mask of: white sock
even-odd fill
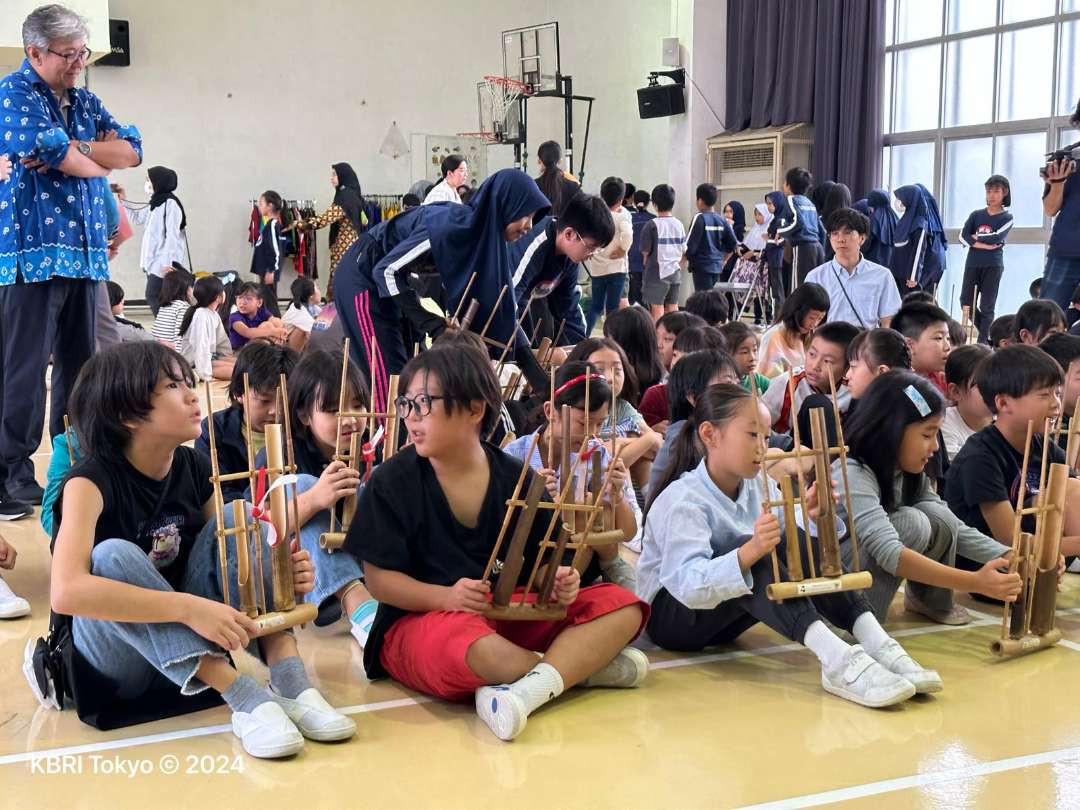
[[[873,653],[890,641],[890,637],[880,624],[871,611],[866,611],[859,616],[854,623],[852,633],[856,639],[868,653]]]
[[[549,664],[541,662],[520,679],[510,685],[510,689],[523,701],[527,714],[530,714],[542,705],[560,695],[565,690],[562,678],[558,671]]]
[[[804,637],[803,644],[817,656],[826,671],[833,672],[839,669],[842,665],[845,657],[851,649],[849,645],[829,629],[820,619],[810,625]]]

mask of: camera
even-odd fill
[[[1080,162],[1080,142],[1077,142],[1046,154],[1046,166],[1040,169],[1040,175],[1045,178],[1048,174],[1047,167],[1050,164],[1070,160],[1076,162]],[[1075,165],[1072,170],[1075,171]]]

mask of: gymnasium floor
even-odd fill
[[[500,743],[475,716],[471,706],[436,703],[389,682],[369,683],[362,674],[361,652],[350,637],[300,632],[302,653],[323,695],[357,719],[359,734],[345,745],[309,744],[290,761],[259,761],[247,757],[229,730],[225,708],[107,733],[82,725],[74,713],[40,709],[19,671],[26,639],[44,634],[47,625],[48,557],[46,538],[37,521],[0,524],[0,532],[19,549],[18,568],[4,577],[33,604],[32,618],[0,622],[0,683],[7,685],[0,706],[0,806],[41,808],[185,806],[336,807],[476,808],[498,804],[520,808],[699,808],[828,806],[891,808],[1007,808],[1080,807],[1080,703],[1071,692],[1080,682],[1080,575],[1068,575],[1059,600],[1059,624],[1066,638],[1056,648],[1000,663],[987,650],[1000,622],[986,606],[966,603],[978,611],[977,623],[962,629],[931,625],[903,612],[899,596],[888,625],[919,661],[942,672],[946,691],[884,710],[864,709],[823,693],[813,655],[758,625],[734,646],[691,657],[650,650],[654,670],[638,690],[575,690],[531,717],[526,731],[514,743]],[[49,450],[43,446],[35,461],[43,481]],[[245,657],[240,666],[259,675],[260,665]],[[222,386],[217,387],[214,407],[222,407]]]

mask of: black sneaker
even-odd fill
[[[4,499],[0,501],[0,521],[12,521],[21,519],[32,515],[34,510],[32,506],[24,502],[8,499]]]
[[[14,502],[20,502],[34,506],[41,505],[44,494],[43,488],[35,481],[31,481],[16,489],[12,489],[8,491],[8,500]]]

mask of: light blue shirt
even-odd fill
[[[662,492],[652,504],[647,518],[637,572],[637,595],[650,604],[662,587],[689,609],[710,610],[725,601],[749,595],[754,587],[752,575],[740,569],[737,551],[753,534],[755,522],[762,513],[760,479],[742,481],[735,501],[725,495],[710,477],[704,459],[695,469],[685,473]],[[779,500],[780,494],[775,482],[769,479],[769,500]],[[796,524],[804,525],[801,507],[796,506]],[[782,510],[778,507],[772,511],[784,526]],[[814,535],[816,527],[810,522],[810,532]]]
[[[828,293],[831,301],[827,321],[845,321],[866,329],[880,327],[882,318],[892,318],[900,308],[902,302],[894,277],[888,268],[861,258],[851,274],[834,259],[810,271],[804,281],[820,284]]]
[[[141,137],[136,127],[119,124],[94,94],[80,87],[66,91],[71,102],[66,122],[54,94],[25,59],[20,68],[0,79],[0,152],[10,158],[13,164],[10,180],[0,183],[0,285],[14,284],[18,274],[27,282],[47,281],[55,276],[100,281],[108,280],[107,242],[108,230],[106,199],[111,193],[105,178],[76,178],[57,170],[73,140],[94,141],[98,135],[115,129],[119,138],[128,141],[142,161]],[[34,157],[46,163],[46,172],[27,169],[18,161],[24,157]]]
[[[636,545],[640,538],[642,521],[641,512],[631,482],[628,476],[623,488],[624,499],[633,512],[637,528],[635,535],[631,538],[627,538],[623,543]],[[535,433],[515,439],[503,448],[504,452],[520,460],[525,461],[528,450]],[[537,471],[544,468],[539,449],[539,441],[533,451],[532,457],[528,459],[528,463],[531,468]],[[599,451],[602,466],[606,469],[610,457],[605,447],[600,447]],[[571,453],[570,462],[572,467],[577,459],[577,453]],[[560,480],[559,487],[563,486]]]

